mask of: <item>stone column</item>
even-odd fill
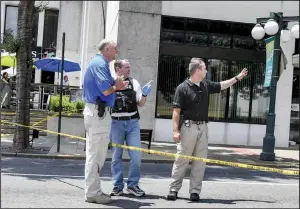
[[[152,91],[147,99],[146,105],[140,108],[139,109],[141,119],[140,121],[141,129],[154,129],[156,97],[158,64],[160,35],[161,13],[161,1],[120,1],[119,6],[118,34],[117,38],[118,48],[120,52],[118,53],[117,58],[124,59],[122,58],[129,59],[132,71],[131,76],[139,81],[142,88],[149,80],[153,80],[152,87]]]
[[[81,30],[82,5],[84,3],[81,1],[60,1],[60,7],[58,24],[57,43],[57,47],[56,51],[57,53],[57,57],[62,57],[62,36],[64,31],[66,33],[65,40],[65,50],[64,54],[66,59],[69,59],[79,63],[80,62]],[[69,73],[63,73],[68,75],[70,81],[70,85],[78,85],[79,87],[80,81],[80,72],[73,72]],[[55,83],[59,83],[60,79],[56,72],[55,79]]]

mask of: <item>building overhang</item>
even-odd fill
[[[294,66],[295,67],[299,68],[299,54],[295,54],[294,56],[293,54],[292,62]]]

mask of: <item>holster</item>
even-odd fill
[[[106,102],[102,101],[100,97],[99,97],[96,99],[98,108],[97,107],[98,111],[98,115],[101,119],[104,115],[105,113]]]

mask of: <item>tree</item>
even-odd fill
[[[19,44],[18,48],[16,52],[17,62],[16,89],[17,94],[16,97],[16,123],[25,125],[26,126],[30,126],[30,82],[31,78],[32,58],[32,43],[33,37],[32,32],[34,13],[34,8],[35,1],[20,1],[18,8],[18,33]],[[29,128],[25,127],[17,126],[16,127],[13,144],[16,151],[23,151],[27,149],[29,145]]]
[[[5,31],[3,38],[3,42],[0,47],[11,53],[16,53],[17,63],[16,86],[16,123],[28,126],[30,125],[30,90],[32,62],[32,46],[33,36],[32,31],[34,18],[36,13],[41,11],[45,8],[48,3],[41,2],[38,7],[35,7],[35,1],[19,1],[18,10],[18,18],[17,23],[18,27],[17,36],[15,39],[9,31]],[[13,147],[16,152],[24,151],[28,149],[29,143],[29,128],[20,126],[16,126],[15,133],[13,141]]]

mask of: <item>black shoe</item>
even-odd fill
[[[136,186],[132,187],[127,187],[127,190],[129,193],[138,197],[141,197],[145,195],[145,192],[138,187],[140,186]]]
[[[196,193],[191,193],[190,198],[190,200],[194,202],[198,202],[200,199],[199,195]]]
[[[123,194],[123,189],[117,188],[119,187],[114,187],[110,194],[112,196],[118,196],[122,194]]]
[[[174,191],[170,191],[168,195],[167,194],[167,199],[170,200],[176,200],[177,198],[177,196],[178,192]]]

